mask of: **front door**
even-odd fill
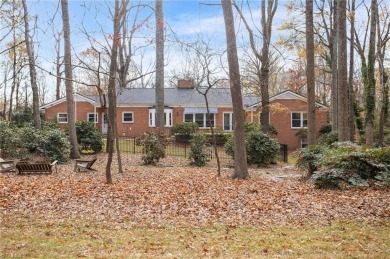
[[[102,134],[107,134],[107,129],[108,127],[106,115],[103,113],[102,114]]]

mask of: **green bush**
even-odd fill
[[[189,142],[191,139],[192,135],[198,131],[199,127],[197,123],[193,122],[181,122],[183,123],[179,123],[173,126],[172,130],[175,135],[176,141],[181,142]]]
[[[22,107],[21,107],[14,110],[13,111],[11,118],[11,122],[15,124],[20,127],[27,123],[29,123],[33,122],[33,112],[31,108],[27,107],[28,108]]]
[[[23,158],[24,154],[24,150],[22,151],[23,147],[23,143],[21,139],[20,138],[19,133],[20,129],[14,124],[8,122],[6,121],[2,121],[4,122],[0,122],[0,144],[1,156],[4,157],[19,158]]]
[[[338,132],[334,131],[335,132],[326,133],[322,134],[318,139],[317,144],[320,145],[324,145],[329,146],[336,142],[338,142]]]
[[[322,135],[327,134],[332,132],[332,125],[330,124],[326,124],[322,126],[321,127],[319,130],[320,135]]]
[[[311,176],[310,181],[313,182],[313,183],[316,188],[323,189],[336,189],[340,187],[340,182],[341,176],[340,171],[339,171],[335,169],[332,169],[322,172],[317,171]]]
[[[253,131],[259,131],[261,127],[260,126],[258,123],[254,122],[245,122],[244,127],[245,132],[246,134]]]
[[[227,142],[228,138],[232,135],[231,133],[215,132],[216,141],[217,145],[223,145]],[[206,141],[208,143],[213,144],[213,137],[211,133],[205,133]]]
[[[275,162],[277,157],[279,153],[280,146],[276,140],[271,138],[266,134],[262,133],[259,129],[250,129],[246,136],[245,135],[246,142],[247,160],[248,164],[267,164]],[[228,139],[225,145],[225,152],[230,156],[234,157],[234,142],[233,137]]]
[[[56,160],[59,162],[64,162],[69,159],[71,145],[67,134],[59,129],[52,130],[42,131],[42,136],[41,141],[39,144],[38,150],[43,154],[52,160]]]
[[[308,176],[310,176],[316,171],[323,161],[326,150],[327,149],[323,146],[319,145],[310,145],[305,148],[299,150],[294,154],[298,157],[297,162],[297,167],[306,169],[308,173]]]
[[[95,124],[91,122],[83,121],[81,121],[76,123],[76,128],[77,140],[80,146],[80,150],[85,152],[91,150],[95,153],[102,151],[103,145],[102,136],[101,134],[95,126]]]
[[[295,136],[300,140],[302,140],[307,139],[308,135],[308,132],[306,128],[301,128],[296,132]]]
[[[165,150],[169,142],[167,137],[162,130],[147,130],[145,133],[136,139],[136,144],[143,147],[143,154],[142,158],[145,165],[155,164],[159,162],[160,159],[165,157]]]
[[[200,167],[206,165],[206,163],[208,159],[208,155],[209,155],[205,150],[206,138],[204,134],[202,133],[195,133],[191,141],[191,145],[189,155],[189,159],[191,160],[191,164],[195,165]]]
[[[260,131],[253,131],[247,134],[246,140],[246,144],[247,156],[248,164],[267,164],[275,162],[279,153],[280,147],[279,143],[275,139],[271,138],[266,134],[265,134]]]
[[[335,188],[343,185],[360,186],[369,186],[371,182],[382,185],[388,185],[390,182],[390,148],[385,148],[365,149],[351,142],[336,142],[329,147],[323,146],[313,146],[300,150],[298,154],[298,159],[297,166],[305,168],[312,173],[311,179],[317,188]]]
[[[26,149],[31,153],[35,152],[39,146],[42,140],[42,136],[41,131],[40,131],[35,128],[30,124],[31,125],[27,125],[19,130],[19,137],[21,142]]]

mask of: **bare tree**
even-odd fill
[[[188,54],[187,62],[188,66],[186,71],[182,71],[181,78],[187,78],[194,81],[197,92],[203,96],[206,104],[206,115],[213,141],[213,145],[216,161],[217,159],[217,177],[221,177],[221,169],[217,143],[217,136],[216,136],[212,118],[214,114],[210,112],[210,105],[209,96],[210,90],[216,86],[220,81],[224,80],[219,77],[221,70],[221,66],[218,65],[222,54],[220,51],[216,50],[211,47],[211,40],[204,40],[202,36],[198,34],[198,39],[194,44],[181,42],[182,50]],[[175,77],[179,74],[175,73]]]
[[[61,78],[62,74],[61,67],[63,62],[61,60],[61,51],[60,53],[61,47],[61,34],[63,33],[59,33],[55,35],[54,36],[56,41],[55,45],[56,55],[56,76],[57,74],[56,81],[56,98],[57,100],[61,98]]]
[[[64,44],[64,52],[65,74],[66,79],[65,81],[66,93],[67,107],[68,125],[68,129],[71,145],[71,150],[70,157],[75,159],[80,157],[79,152],[76,132],[75,121],[75,111],[73,93],[73,77],[71,55],[71,49],[70,28],[69,19],[68,4],[68,0],[61,0],[62,18],[63,22]]]
[[[117,66],[118,50],[120,42],[120,30],[123,25],[123,19],[126,15],[126,11],[129,0],[122,0],[120,4],[118,0],[116,0],[115,3],[113,21],[113,42],[111,48],[110,66],[109,71],[108,94],[108,101],[109,105],[108,110],[108,119],[110,122],[108,126],[107,145],[108,156],[108,160],[106,166],[106,179],[107,183],[111,184],[112,182],[111,165],[113,157],[114,149],[114,142],[117,131],[116,120],[116,84]]]
[[[27,7],[26,0],[22,0],[24,12],[25,30],[25,39],[27,52],[29,63],[29,67],[31,87],[33,96],[33,109],[34,127],[38,129],[41,129],[41,121],[39,107],[39,92],[37,84],[37,75],[35,65],[35,63],[34,46],[30,37],[30,32],[28,18],[28,11]],[[27,90],[26,92],[26,98],[27,96]],[[27,106],[27,102],[26,100],[26,104]]]
[[[230,88],[233,106],[234,134],[234,172],[232,176],[233,178],[244,179],[248,179],[247,157],[246,153],[245,136],[244,124],[245,122],[245,113],[243,107],[243,103],[241,89],[241,85],[239,65],[237,51],[235,30],[233,13],[231,0],[221,0],[224,17],[226,35],[228,63],[229,67]]]
[[[375,98],[375,57],[376,27],[377,23],[378,7],[377,0],[371,0],[370,30],[370,37],[368,51],[368,55],[367,74],[368,84],[366,88],[365,98],[366,106],[366,144],[373,147],[374,141],[374,136],[373,132],[374,124]]]
[[[163,128],[165,124],[164,117],[164,27],[163,4],[163,0],[155,0],[155,6],[156,28],[156,83],[155,87],[156,99],[156,127]]]
[[[315,144],[316,140],[316,127],[315,122],[316,124],[315,113],[316,109],[315,104],[315,74],[314,51],[314,41],[313,8],[313,0],[306,0],[306,53],[307,65],[306,69],[307,87],[308,116],[308,144],[311,145]]]
[[[349,73],[349,78],[348,82],[349,86],[349,115],[348,119],[349,135],[350,139],[348,139],[352,142],[354,141],[355,129],[355,118],[354,113],[355,115],[354,109],[355,105],[354,82],[354,56],[355,54],[354,49],[355,33],[354,35],[355,25],[355,8],[356,10],[355,0],[351,0],[350,3],[349,18],[350,16],[350,40]]]
[[[332,91],[332,96],[331,100],[332,108],[332,131],[338,131],[338,115],[339,111],[338,102],[338,49],[338,44],[339,30],[338,32],[339,14],[338,5],[339,1],[334,1],[333,9],[333,29],[331,32],[331,41],[332,43],[330,51],[331,51],[331,61],[332,79],[332,83],[331,87]]]
[[[380,107],[379,122],[379,134],[378,145],[383,147],[384,143],[384,129],[387,119],[388,115],[389,103],[389,84],[390,82],[388,73],[385,69],[385,64],[386,48],[390,40],[390,13],[387,5],[384,2],[381,6],[381,12],[377,21],[377,35],[378,33],[377,42],[377,59],[379,67],[379,82],[380,88],[382,92],[382,99]],[[383,25],[382,25],[380,20],[382,20]]]
[[[346,13],[346,0],[339,0],[338,3],[338,28],[337,26],[338,34],[338,71],[338,135],[339,141],[346,141],[350,140],[348,127],[349,107],[349,95],[347,65],[347,48]]]
[[[261,21],[261,33],[263,37],[262,42],[262,48],[261,53],[258,51],[255,42],[253,30],[250,27],[242,11],[234,1],[233,4],[235,7],[244,23],[249,34],[250,45],[253,52],[256,58],[259,62],[261,66],[259,73],[259,78],[261,89],[261,98],[262,110],[261,123],[263,132],[268,133],[269,131],[269,78],[271,58],[270,53],[270,48],[272,29],[272,25],[273,19],[277,9],[278,4],[278,0],[269,0],[266,5],[265,0],[261,0],[261,12],[262,16]]]

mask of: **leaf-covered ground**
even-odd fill
[[[307,183],[300,181],[300,174],[293,167],[277,166],[250,169],[250,180],[233,180],[229,177],[234,169],[227,167],[222,169],[222,177],[216,178],[216,169],[212,166],[202,168],[190,167],[186,159],[172,158],[163,159],[159,166],[142,166],[140,156],[124,156],[123,162],[125,170],[124,174],[117,174],[114,166],[114,184],[110,185],[105,184],[105,154],[99,156],[95,172],[73,172],[73,162],[58,166],[58,173],[50,175],[17,175],[13,173],[0,174],[0,213],[3,218],[11,218],[17,215],[30,215],[47,220],[63,220],[76,219],[90,221],[97,224],[110,222],[129,226],[165,226],[169,225],[184,226],[219,224],[233,226],[256,224],[299,222],[322,222],[332,220],[378,219],[388,220],[390,216],[390,188],[379,188],[342,190],[317,190]]]

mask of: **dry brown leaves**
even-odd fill
[[[299,173],[292,168],[282,168],[278,166],[262,169],[250,169],[251,180],[233,180],[229,177],[232,172],[232,168],[224,168],[220,178],[216,178],[216,169],[212,167],[198,168],[186,166],[187,160],[171,158],[164,159],[161,165],[154,167],[140,165],[140,156],[124,156],[125,174],[114,174],[114,184],[110,185],[105,184],[105,156],[101,155],[96,166],[97,172],[72,173],[73,164],[59,165],[59,174],[47,175],[18,175],[10,173],[0,175],[0,211],[3,216],[11,216],[15,214],[32,215],[44,218],[61,220],[70,219],[92,220],[96,222],[124,222],[136,225],[144,224],[163,225],[169,224],[182,225],[224,224],[233,225],[274,222],[330,220],[335,219],[390,218],[390,189],[356,189],[339,191],[331,190],[316,190],[310,185],[299,180]]]

